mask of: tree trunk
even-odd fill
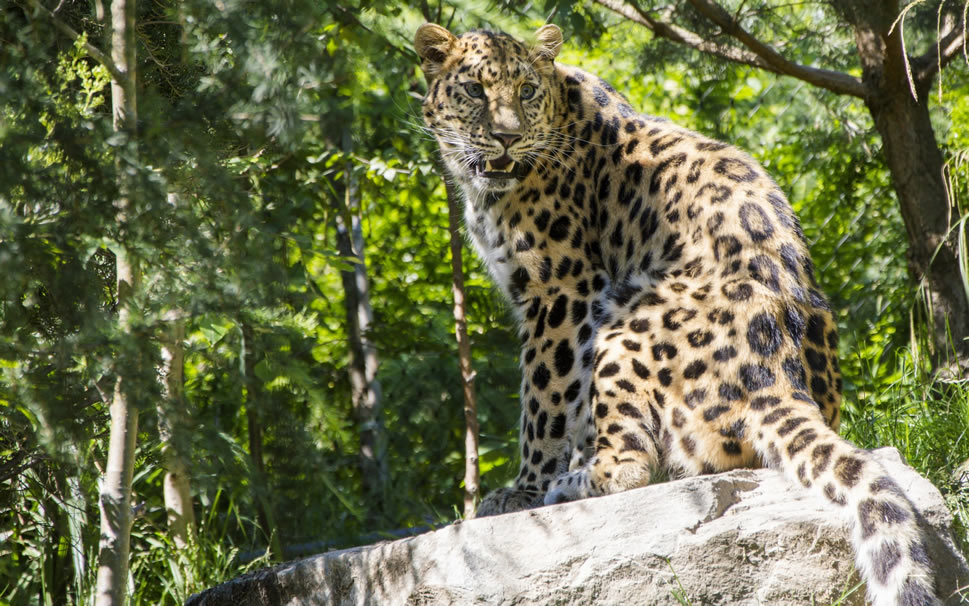
[[[465,519],[473,518],[480,495],[480,483],[478,457],[479,432],[474,384],[475,373],[472,368],[471,350],[466,321],[462,255],[462,237],[460,232],[461,204],[453,184],[445,177],[444,180],[448,204],[450,246],[452,266],[452,282],[454,297],[454,308],[455,328],[464,401],[465,437],[464,515]]]
[[[242,322],[244,360],[243,364],[245,376],[244,380],[246,388],[246,410],[249,452],[252,466],[252,480],[253,496],[257,509],[257,516],[261,528],[268,538],[271,558],[280,561],[283,557],[282,542],[276,527],[272,504],[267,493],[261,418],[265,401],[265,393],[255,373],[255,351],[254,334],[250,323]]]
[[[960,276],[960,264],[956,236],[951,230],[959,218],[947,195],[943,174],[943,159],[935,144],[928,109],[924,103],[917,103],[906,91],[879,100],[869,101],[869,107],[883,141],[884,151],[908,235],[910,270],[913,276],[924,284],[929,324],[932,335],[932,357],[938,370],[952,378],[965,375],[969,368],[969,306]]]
[[[131,501],[131,492],[138,421],[138,412],[129,402],[123,379],[119,378],[116,382],[110,409],[110,431],[108,455],[100,493],[101,537],[99,548],[99,562],[95,606],[123,606],[125,602],[131,527],[133,520]],[[136,276],[130,264],[119,256],[117,266],[119,302],[126,300]],[[128,313],[123,306],[127,304],[122,302],[119,320],[123,326],[128,324]]]
[[[924,285],[935,367],[946,375],[964,376],[969,369],[969,301],[961,281],[957,242],[951,230],[959,218],[948,195],[943,172],[944,161],[936,142],[928,107],[931,79],[910,83],[900,26],[891,28],[899,9],[896,1],[857,2],[842,7],[842,13],[855,28],[855,39],[863,71],[862,79],[867,90],[865,101],[883,142],[883,153],[890,171],[908,236],[910,273]]]
[[[479,438],[479,430],[474,383],[475,373],[472,367],[470,342],[467,330],[462,255],[462,237],[460,233],[460,224],[462,213],[462,205],[457,190],[448,178],[442,163],[436,160],[435,166],[444,183],[448,206],[449,228],[449,239],[452,263],[452,287],[454,295],[454,308],[455,328],[464,403],[465,429],[465,438],[464,515],[465,519],[473,518],[480,498],[480,478],[478,454]],[[423,1],[421,5],[422,14],[427,22],[440,22],[442,3],[438,6],[437,16],[432,16],[427,2]]]
[[[367,524],[379,522],[386,500],[387,472],[385,438],[381,415],[381,387],[377,378],[378,362],[377,349],[369,337],[373,321],[364,251],[364,241],[360,216],[360,192],[349,161],[346,167],[345,211],[337,216],[337,244],[341,256],[357,259],[352,271],[342,271],[341,276],[345,295],[344,302],[347,320],[350,360],[348,371],[350,376],[352,405],[360,439],[360,455],[359,460],[363,489],[367,505]],[[349,133],[344,138],[344,146],[349,148]]]
[[[110,433],[108,454],[100,493],[101,533],[95,600],[95,606],[124,606],[126,598],[130,536],[133,514],[130,502],[139,411],[129,402],[128,389],[123,374],[124,368],[119,370],[110,407]],[[111,58],[124,80],[112,79],[112,97],[114,130],[128,134],[130,148],[135,150],[137,116],[136,83],[135,0],[113,0],[111,7]],[[138,271],[124,250],[116,252],[118,321],[124,332],[130,332],[131,319],[130,298],[138,283]],[[120,223],[126,221],[132,190],[127,170],[122,167],[119,153],[118,167],[120,199],[118,203]]]
[[[163,493],[170,536],[178,549],[186,547],[194,538],[195,518],[190,487],[188,444],[189,429],[185,408],[183,381],[185,324],[179,319],[171,319],[170,332],[164,340],[162,348],[164,390],[167,402],[158,406],[158,428],[161,441],[161,458],[165,476],[163,482]]]

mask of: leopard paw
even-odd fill
[[[534,491],[528,491],[511,488],[500,488],[486,495],[477,508],[475,518],[484,517],[525,510],[542,505],[542,498],[540,494]]]
[[[598,496],[594,493],[589,477],[588,469],[583,467],[561,475],[552,482],[547,493],[544,498],[544,505],[551,505],[578,500],[593,496]]]

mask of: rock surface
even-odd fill
[[[678,594],[694,605],[828,605],[855,589],[841,604],[864,604],[864,586],[859,587],[847,531],[838,516],[812,495],[771,470],[740,470],[659,484],[621,494],[460,523],[416,537],[319,555],[258,571],[192,596],[186,606],[369,605],[392,606],[569,604],[582,605],[679,604]],[[939,570],[938,589],[948,604],[963,603],[953,590],[969,585],[969,567],[954,545],[950,530],[951,518],[937,489],[902,462],[894,448],[874,451],[923,513],[932,556]]]

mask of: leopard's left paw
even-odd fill
[[[583,499],[592,496],[597,496],[592,489],[587,467],[583,467],[566,473],[553,480],[544,498],[544,505],[550,505]]]

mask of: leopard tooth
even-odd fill
[[[509,163],[504,165],[502,168],[498,168],[493,162],[493,161],[489,159],[484,161],[484,172],[491,173],[508,173],[513,172],[515,168],[517,163],[513,160]]]

